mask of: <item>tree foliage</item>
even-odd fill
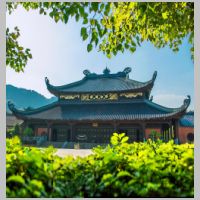
[[[20,37],[20,32],[17,26],[15,28],[13,32],[10,32],[9,28],[7,28],[6,33],[6,65],[11,67],[12,68],[17,72],[23,71],[28,61],[28,59],[32,58],[32,54],[30,53],[30,49],[26,48],[25,50],[18,42],[18,38]]]
[[[67,24],[70,18],[74,17],[77,22],[81,20],[80,34],[83,41],[88,40],[87,51],[89,52],[96,47],[98,50],[103,52],[109,59],[113,55],[117,55],[118,52],[123,52],[128,49],[131,52],[135,52],[136,48],[141,45],[145,41],[150,41],[156,48],[162,48],[168,45],[174,52],[178,51],[183,39],[188,36],[188,41],[191,45],[191,54],[192,60],[194,53],[194,3],[188,2],[118,2],[113,3],[109,2],[104,3],[92,2],[91,3],[85,2],[46,2],[32,3],[23,2],[19,3],[7,3],[7,8],[10,14],[16,9],[19,4],[28,11],[29,9],[39,10],[40,15],[48,15],[56,22],[60,21]]]
[[[192,46],[191,51],[193,57],[193,45],[194,31],[193,22],[194,18],[193,13],[193,4],[184,2],[185,3],[171,3],[167,2],[163,3],[154,3],[119,3],[115,6],[112,7],[113,12],[109,17],[102,20],[103,25],[109,30],[101,45],[102,51],[107,53],[107,56],[110,52],[116,55],[118,51],[123,52],[125,48],[131,51],[131,53],[135,51],[137,46],[139,46],[144,41],[150,41],[155,47],[160,48],[168,46],[174,51],[178,51],[183,39],[187,36],[189,36],[189,42]]]

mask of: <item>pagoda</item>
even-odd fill
[[[17,109],[12,102],[8,103],[10,109],[17,118],[23,120],[25,127],[30,126],[34,131],[35,136],[46,134],[49,141],[61,141],[77,142],[82,138],[85,142],[98,143],[108,143],[113,132],[124,133],[129,137],[130,141],[142,141],[148,138],[150,133],[154,131],[161,133],[164,140],[175,139],[179,138],[179,133],[178,128],[180,118],[185,114],[190,102],[190,95],[185,99],[180,107],[176,108],[168,108],[157,104],[153,102],[152,96],[150,96],[157,74],[155,70],[151,79],[145,82],[141,82],[128,78],[132,68],[127,67],[122,71],[112,74],[108,68],[104,69],[102,74],[91,73],[88,69],[83,71],[84,76],[82,80],[61,86],[55,86],[51,84],[48,78],[45,78],[46,85],[49,92],[56,96],[59,99],[53,103],[36,109],[22,110]]]

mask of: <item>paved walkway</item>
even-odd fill
[[[57,149],[56,155],[61,156],[59,157],[64,157],[68,155],[71,155],[75,157],[80,156],[80,157],[84,157],[89,155],[93,153],[92,152],[90,149],[59,149],[61,148]]]

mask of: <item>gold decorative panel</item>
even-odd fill
[[[116,100],[118,99],[118,95],[115,93],[108,93],[104,94],[85,94],[81,95],[81,100],[84,101],[99,100]]]
[[[144,94],[141,92],[137,92],[139,93],[121,93],[120,95],[121,97],[132,98],[139,97],[137,96],[141,96]]]
[[[78,95],[60,95],[60,98],[63,99],[71,100],[72,99],[76,99],[80,98],[80,95],[76,94]]]
[[[60,99],[72,100],[81,98],[82,101],[100,100],[118,100],[118,95],[117,93],[111,93],[97,94],[93,93],[95,94],[86,94],[78,95],[80,94],[68,95],[60,95]],[[137,92],[139,93],[121,93],[119,96],[121,97],[130,98],[134,98],[140,96],[144,95],[143,94],[142,92]]]

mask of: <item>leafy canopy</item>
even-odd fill
[[[156,48],[162,48],[168,45],[174,52],[178,51],[183,39],[188,36],[188,41],[191,45],[191,57],[193,60],[194,54],[194,3],[190,2],[118,2],[113,3],[109,2],[104,3],[90,2],[72,2],[43,2],[35,3],[20,2],[16,3],[7,3],[7,8],[10,14],[17,8],[19,4],[28,11],[31,9],[38,10],[41,15],[48,15],[56,22],[60,21],[67,24],[70,18],[74,17],[77,22],[81,20],[80,34],[83,41],[88,40],[87,50],[88,52],[92,51],[95,47],[109,58],[113,55],[126,50],[133,52],[145,41],[150,41]],[[22,71],[27,62],[27,58],[31,57],[30,53],[26,51],[20,54],[16,54],[13,57],[9,50],[10,48],[8,45],[7,52],[7,64],[18,71]],[[7,40],[11,37],[7,32]],[[19,63],[18,65],[14,64],[16,59]],[[20,51],[18,48],[15,53]],[[17,44],[16,39],[14,44]]]
[[[7,28],[6,33],[6,65],[11,67],[12,68],[17,72],[23,71],[23,70],[26,65],[28,61],[28,59],[32,58],[32,56],[30,52],[30,49],[24,49],[24,47],[20,46],[20,44],[18,42],[18,38],[20,37],[20,33],[18,27],[15,27],[15,30],[12,32],[10,32],[9,28]]]

